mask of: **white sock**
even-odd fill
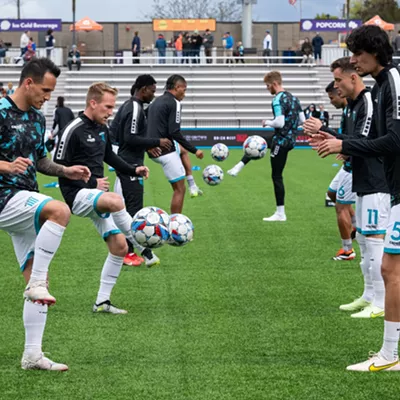
[[[352,240],[350,239],[342,239],[342,245],[343,249],[347,252],[352,250]]]
[[[196,184],[194,179],[192,175],[187,175],[186,178],[189,188],[196,187]]]
[[[277,206],[277,213],[281,215],[285,215],[285,207],[283,206]]]
[[[36,304],[29,301],[24,301],[23,315],[23,319],[25,330],[25,347],[24,354],[32,356],[38,356],[42,351],[42,340],[45,327],[46,323],[48,306],[44,305]]]
[[[373,305],[382,309],[384,308],[385,290],[384,282],[382,277],[381,270],[382,259],[383,255],[384,241],[383,239],[366,237],[366,243],[368,254],[370,258],[370,264],[371,276],[373,281],[374,291],[374,296]]]
[[[132,218],[126,210],[125,208],[117,212],[115,212],[111,214],[116,225],[131,243],[133,244],[134,248],[138,249],[141,254],[145,248],[139,245],[134,239],[131,230]]]
[[[240,172],[242,170],[245,165],[241,160],[234,168],[238,170]]]
[[[365,300],[371,302],[374,297],[374,291],[370,268],[370,259],[369,255],[367,251],[366,242],[366,237],[363,235],[357,232],[356,237],[357,242],[359,243],[361,259],[360,265],[361,269],[364,279],[364,291],[362,297]]]
[[[46,221],[41,228],[37,236],[35,243],[34,258],[30,280],[30,282],[37,281],[43,281],[47,280],[47,276],[49,265],[53,258],[61,242],[62,236],[66,228],[52,221]]]
[[[116,283],[122,267],[123,261],[123,257],[116,256],[110,253],[109,253],[107,258],[103,266],[101,275],[100,286],[96,301],[96,304],[100,304],[110,299],[111,294],[112,290]]]
[[[380,353],[386,360],[390,361],[394,361],[398,359],[398,345],[400,338],[400,322],[393,322],[384,320],[384,340],[383,345],[380,351]]]

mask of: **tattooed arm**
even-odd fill
[[[91,175],[90,170],[86,167],[77,165],[68,167],[55,163],[46,157],[39,159],[37,165],[37,170],[45,175],[54,176],[71,179],[72,180],[82,180],[87,183]]]

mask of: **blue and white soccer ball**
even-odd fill
[[[211,165],[206,167],[203,171],[203,180],[209,185],[214,186],[219,184],[222,182],[224,175],[223,171],[219,166],[215,165]]]
[[[136,213],[131,223],[133,237],[137,242],[140,245],[147,248],[157,248],[163,246],[169,238],[169,215],[163,210],[157,207],[145,207]]]
[[[182,214],[173,214],[170,216],[169,229],[169,233],[170,237],[167,244],[174,246],[183,246],[193,240],[194,228],[192,223],[189,218]]]
[[[211,155],[214,160],[220,162],[226,160],[229,155],[229,150],[227,146],[225,144],[221,143],[216,143],[211,149]]]
[[[260,159],[264,157],[266,155],[268,148],[267,143],[263,137],[256,135],[254,135],[247,138],[243,145],[243,150],[245,155],[254,160]]]

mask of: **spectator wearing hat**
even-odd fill
[[[209,29],[206,29],[205,33],[203,37],[203,43],[205,50],[206,62],[208,63],[212,63],[212,50],[214,43],[214,37],[211,33]]]
[[[226,32],[223,37],[224,57],[226,61],[226,63],[234,63],[233,56],[233,52],[234,40],[230,33],[231,32]]]
[[[196,29],[191,37],[191,42],[192,48],[191,53],[192,51],[192,63],[196,64],[198,63],[199,65],[200,61],[200,49],[203,43],[203,40],[199,33],[198,29],[197,31]]]
[[[160,34],[159,33],[158,38],[155,44],[155,47],[158,51],[158,63],[161,64],[165,64],[166,62],[166,53],[167,43],[163,35],[164,34]]]
[[[271,56],[272,48],[272,38],[269,30],[266,30],[266,34],[263,41],[263,51],[264,63],[269,63],[269,57]]]
[[[74,64],[77,66],[77,70],[79,71],[81,66],[80,53],[76,45],[72,45],[72,47],[68,54],[67,63],[68,67],[71,72],[72,68],[73,63]]]

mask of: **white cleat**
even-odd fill
[[[201,196],[203,195],[203,191],[198,187],[196,186],[194,186],[190,188],[190,195],[192,198],[196,197]]]
[[[41,353],[36,357],[34,357],[24,354],[21,361],[21,368],[25,370],[40,370],[61,371],[68,371],[68,366],[64,364],[54,362],[48,358],[43,355],[45,354]]]
[[[361,297],[351,302],[353,303],[345,304],[340,306],[339,309],[343,311],[355,311],[353,312],[359,311],[365,308],[366,307],[371,305],[371,302],[367,301]]]
[[[368,360],[357,364],[351,365],[346,368],[348,371],[369,372],[373,372],[388,371],[386,372],[395,371],[400,371],[400,365],[398,359],[391,361],[387,360],[380,355],[380,353],[376,353],[370,352],[370,356]]]
[[[147,267],[149,267],[149,268],[153,266],[161,264],[160,263],[160,259],[153,253],[151,253],[153,257],[149,258],[144,255],[143,256],[144,259]]]
[[[126,314],[129,312],[127,311],[122,309],[118,309],[118,308],[111,304],[110,300],[108,300],[100,304],[95,304],[93,307],[93,312],[96,313],[101,313],[120,314]]]
[[[47,285],[47,281],[36,281],[32,282],[29,282],[24,292],[23,297],[28,300],[34,303],[52,305],[56,303],[56,299],[48,292]]]
[[[271,217],[263,218],[263,221],[270,222],[278,221],[283,222],[285,222],[287,219],[285,214],[274,213]]]
[[[374,319],[375,318],[384,317],[385,313],[383,309],[379,307],[371,305],[368,305],[361,311],[357,313],[351,315],[352,318],[370,318]]]
[[[239,174],[240,170],[238,168],[234,167],[226,172],[228,173],[228,174],[234,177],[235,177]]]

